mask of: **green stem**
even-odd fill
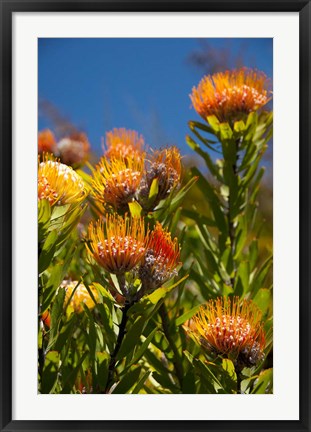
[[[106,385],[104,393],[108,393],[108,392],[114,381],[114,377],[115,369],[117,361],[117,356],[122,344],[124,338],[126,333],[126,327],[128,319],[127,313],[130,307],[132,306],[133,302],[126,301],[124,307],[121,309],[122,313],[122,317],[121,322],[119,326],[119,331],[116,343],[114,350],[111,355],[109,364],[108,369],[108,376]]]
[[[125,297],[125,303],[122,309],[121,308],[122,314],[121,322],[119,326],[119,330],[115,347],[110,357],[110,360],[108,368],[108,376],[106,385],[104,393],[108,393],[108,392],[114,381],[114,377],[117,360],[117,356],[122,344],[124,338],[126,333],[126,327],[128,319],[127,313],[131,306],[135,303],[134,299],[130,300],[128,295],[128,291],[126,287],[126,284],[125,273],[117,275],[119,286],[121,291]]]
[[[231,248],[231,254],[233,266],[233,274],[230,279],[231,287],[234,289],[236,281],[236,277],[237,269],[236,263],[234,257],[236,249],[236,228],[234,224],[234,219],[232,213],[232,206],[231,197],[229,193],[228,202],[228,212],[227,214],[228,218],[229,236]],[[237,164],[238,160],[238,148],[240,141],[241,140],[237,140],[236,145],[236,155],[235,160],[232,165],[233,172],[235,176],[238,176]]]
[[[173,351],[174,357],[173,363],[176,375],[181,389],[182,389],[183,383],[183,369],[181,359],[178,350],[172,337],[170,333],[169,326],[169,320],[167,311],[164,303],[163,303],[159,310],[159,312],[161,317],[163,328],[164,333],[171,349]]]

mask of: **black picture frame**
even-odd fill
[[[235,0],[194,1],[186,0],[154,1],[132,0],[66,1],[22,0],[18,1],[0,0],[1,12],[1,96],[0,100],[1,112],[1,137],[0,152],[1,174],[0,188],[1,192],[0,209],[1,220],[0,229],[1,248],[0,253],[0,275],[1,279],[0,300],[0,318],[1,322],[0,343],[0,421],[1,431],[67,431],[71,430],[82,431],[168,431],[172,430],[185,431],[195,430],[206,431],[288,431],[311,431],[310,420],[310,301],[310,181],[311,113],[310,109],[311,93],[310,79],[311,75],[310,37],[311,7],[310,1],[292,0]],[[127,421],[12,421],[12,318],[12,252],[12,168],[12,13],[17,12],[76,12],[112,11],[117,12],[198,12],[202,11],[219,12],[299,12],[300,62],[300,123],[299,134],[300,144],[299,157],[300,161],[299,172],[300,188],[299,192],[300,204],[299,248],[300,254],[300,292],[299,296],[300,354],[299,386],[300,390],[300,420],[294,421]],[[285,359],[289,364],[291,359]]]

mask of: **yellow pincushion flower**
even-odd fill
[[[88,236],[91,244],[87,246],[89,253],[101,267],[107,271],[114,274],[123,274],[133,269],[141,260],[145,252],[148,236],[145,232],[144,220],[141,218],[136,218],[122,217],[115,214],[111,215],[107,214],[105,218],[105,222],[99,221],[94,224],[91,222],[88,229]]]
[[[143,150],[144,146],[144,140],[143,136],[132,130],[128,130],[124,128],[116,128],[111,131],[106,133],[106,147],[105,156],[110,159],[119,158],[144,159],[144,154]]]
[[[71,167],[54,160],[48,160],[47,155],[44,161],[40,163],[38,167],[38,200],[47,199],[51,206],[56,205],[61,205],[77,203],[81,202],[87,196],[85,185],[82,179]]]
[[[210,300],[205,306],[201,306],[198,313],[194,316],[189,325],[184,327],[200,344],[211,352],[231,358],[236,361],[245,366],[252,366],[256,364],[264,358],[265,339],[265,335],[261,318],[261,313],[257,306],[251,301],[241,301],[239,297],[234,297],[233,299],[222,297],[215,300]]]
[[[143,173],[143,167],[144,163],[143,159],[115,158],[109,161],[108,159],[102,158],[93,173],[93,178],[92,183],[94,198],[103,204],[107,204],[111,206],[116,210],[127,210],[127,204],[132,201],[140,183]]]
[[[66,293],[64,303],[66,305],[68,304],[69,311],[72,310],[76,313],[80,313],[84,311],[82,304],[83,303],[90,309],[94,308],[96,304],[93,300],[84,284],[80,283],[78,286],[78,281],[63,281],[61,288],[65,289]],[[93,286],[89,286],[95,300],[98,301],[99,297],[97,290]],[[68,302],[74,290],[74,293],[69,303]]]
[[[204,76],[197,88],[194,87],[190,96],[193,106],[199,115],[206,119],[208,116],[215,115],[220,122],[227,122],[237,120],[243,115],[255,111],[265,105],[269,100],[268,81],[265,74],[251,69],[241,68],[242,69]]]

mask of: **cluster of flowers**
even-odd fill
[[[264,359],[264,349],[266,345],[265,334],[261,320],[261,312],[253,301],[238,298],[223,297],[210,300],[206,305],[202,306],[199,311],[183,328],[203,347],[211,354],[224,356],[232,359],[238,368],[254,366]],[[215,116],[219,122],[231,124],[242,119],[247,115],[258,110],[268,103],[270,99],[269,84],[266,74],[250,69],[242,68],[237,70],[228,71],[212,75],[204,76],[196,88],[194,87],[190,96],[194,109],[207,123],[210,116]]]
[[[147,160],[143,147],[144,139],[135,132],[122,129],[116,129],[107,134],[107,149],[93,173],[90,184],[86,184],[82,178],[74,169],[48,153],[39,156],[38,175],[38,200],[47,200],[51,206],[60,206],[68,204],[79,205],[89,196],[98,203],[102,204],[103,211],[98,220],[89,224],[86,244],[89,254],[103,270],[120,277],[131,271],[140,278],[142,286],[137,299],[153,291],[177,274],[180,253],[177,238],[171,240],[171,234],[157,221],[153,230],[146,226],[142,216],[132,218],[128,213],[128,204],[135,200],[149,210],[154,209],[159,202],[164,199],[180,184],[181,170],[181,157],[176,147],[172,147],[156,152]],[[72,297],[72,309],[78,312],[77,302],[84,297],[87,302],[88,292],[80,285]],[[155,181],[157,185],[156,192],[151,204],[149,199],[150,191]],[[130,296],[130,291],[122,284],[122,292],[125,297]],[[64,281],[63,286],[68,290],[71,285]]]
[[[125,129],[115,129],[106,135],[105,153],[92,173],[91,184],[87,186],[79,175],[69,165],[81,164],[86,159],[90,144],[85,135],[66,137],[57,144],[50,130],[39,133],[39,143],[38,200],[46,199],[51,205],[80,204],[88,195],[102,206],[103,211],[98,221],[89,223],[86,245],[89,254],[103,270],[118,277],[122,294],[126,299],[133,295],[130,288],[125,285],[125,276],[129,271],[141,280],[141,289],[135,293],[136,302],[144,295],[158,288],[177,274],[180,257],[180,249],[176,238],[172,239],[170,234],[158,221],[150,231],[142,216],[132,218],[128,214],[130,203],[136,202],[145,214],[153,210],[179,186],[181,179],[181,157],[177,147],[172,147],[146,154],[143,136]],[[229,357],[246,366],[255,365],[264,358],[265,338],[260,312],[253,302],[241,299],[224,297],[208,301],[184,328],[203,347],[211,353]],[[204,77],[191,96],[194,109],[205,119],[214,114],[221,122],[235,120],[240,116],[256,110],[268,102],[267,80],[263,74],[243,69]],[[71,308],[77,313],[82,311],[81,302],[86,303],[90,308],[94,306],[87,289],[81,284],[72,292],[77,282],[64,281],[61,286],[66,289]],[[59,155],[59,161],[49,155],[42,156],[43,151]]]
[[[94,198],[101,203],[107,208],[111,207],[113,211],[124,212],[128,209],[128,203],[135,200],[146,212],[151,211],[158,205],[160,201],[166,198],[179,186],[181,179],[181,156],[179,151],[175,146],[152,152],[148,155],[145,149],[143,137],[134,131],[123,129],[116,129],[106,134],[105,153],[93,173],[93,177],[92,186]],[[150,197],[151,191],[155,193]]]

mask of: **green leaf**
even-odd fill
[[[93,360],[95,359],[96,347],[97,338],[97,334],[95,326],[94,319],[89,309],[86,304],[82,303],[81,303],[83,307],[86,314],[87,314],[89,326],[86,330],[87,339],[87,343],[89,347],[89,353],[90,355]]]
[[[140,373],[141,371],[141,366],[137,366],[139,367],[134,368],[125,375],[123,377],[115,388],[112,393],[115,394],[124,394],[129,393],[132,387],[138,382]]]
[[[59,368],[60,364],[60,353],[56,351],[51,351],[46,354],[45,359],[43,374],[41,382],[41,387],[40,392],[43,394],[47,394],[53,392],[53,388],[55,387],[58,377]]]
[[[132,393],[133,394],[138,394],[143,387],[146,381],[149,377],[151,374],[150,370],[149,372],[148,370],[140,379],[135,387],[133,388]]]
[[[179,207],[176,211],[172,216],[171,220],[169,224],[168,231],[171,233],[172,237],[176,234],[176,232],[181,215],[182,211],[182,207]]]
[[[51,231],[53,232],[50,232],[45,241],[40,254],[38,264],[38,273],[40,274],[45,270],[47,269],[51,262],[53,258],[55,251],[56,247],[57,233],[56,231]]]
[[[156,371],[161,375],[166,377],[168,376],[170,372],[169,370],[159,358],[153,353],[151,349],[147,350],[146,349],[144,356],[147,360],[148,364],[150,365],[151,369]]]
[[[82,207],[78,204],[76,207],[65,215],[65,222],[60,224],[55,223],[55,228],[59,229],[58,239],[57,244],[58,248],[63,245],[72,233],[73,231],[76,227],[80,219],[86,210],[87,206]]]
[[[186,136],[186,141],[190,148],[191,148],[204,159],[205,162],[212,175],[214,175],[217,179],[221,181],[221,175],[220,175],[216,165],[213,162],[211,158],[207,152],[203,151],[199,145],[189,136]]]
[[[98,290],[105,300],[103,301],[108,301],[112,303],[113,304],[115,303],[115,299],[114,298],[111,294],[108,289],[104,288],[102,285],[97,282],[93,282],[93,284],[92,285]]]
[[[53,208],[51,216],[51,221],[53,221],[62,217],[68,212],[70,208],[70,204],[66,204],[68,205],[54,206]]]
[[[43,311],[47,310],[57,290],[63,279],[63,263],[58,263],[58,264],[53,267],[53,268],[46,284],[43,288],[43,297],[41,309]]]
[[[249,257],[250,267],[250,271],[253,271],[257,263],[258,257],[258,242],[257,238],[254,238],[250,244],[249,249]]]
[[[179,388],[171,381],[171,376],[168,374],[164,375],[157,372],[153,372],[152,376],[163,388],[164,389],[169,389],[173,394],[180,393],[180,392]],[[163,394],[163,390],[159,392]]]
[[[176,194],[172,200],[169,207],[169,211],[172,212],[176,210],[181,204],[185,196],[191,188],[196,182],[198,180],[196,176],[193,176],[184,187],[181,188]]]
[[[105,341],[107,344],[109,348],[110,352],[113,351],[116,340],[116,336],[114,330],[114,326],[113,322],[112,311],[110,307],[106,303],[102,303],[97,305],[97,310],[99,311],[102,322],[100,323],[105,332]]]
[[[256,303],[259,308],[262,312],[263,316],[265,316],[271,312],[272,304],[272,294],[271,290],[264,288],[260,288],[257,293],[253,299],[253,302]]]
[[[115,288],[116,288],[116,290],[119,294],[123,295],[123,294],[120,288],[118,279],[116,275],[114,274],[110,274],[110,276]]]
[[[220,127],[220,123],[216,116],[212,115],[213,116],[208,116],[207,119],[208,124],[210,125],[214,134],[219,132]]]
[[[207,125],[209,124],[204,124],[200,122],[194,121],[189,121],[188,124],[190,129],[193,131],[197,128],[206,132],[211,133],[209,134],[214,134],[214,130],[209,126]]]
[[[197,389],[196,386],[194,369],[192,366],[186,373],[183,378],[182,387],[182,393],[185,394],[193,394],[197,393]]]
[[[194,210],[184,209],[182,209],[182,215],[195,221],[197,224],[202,225],[206,225],[210,227],[215,227],[216,225],[215,221],[208,217],[199,213],[199,212],[194,205]]]
[[[232,361],[228,359],[223,359],[222,362],[222,366],[225,373],[222,374],[222,382],[224,386],[227,393],[232,393],[236,391],[237,376],[236,374],[234,365]]]
[[[234,260],[237,260],[244,249],[246,244],[248,232],[246,219],[243,215],[239,217],[238,221],[238,225],[236,231],[236,248],[234,258]]]
[[[152,183],[149,191],[148,202],[148,208],[150,208],[155,201],[158,195],[159,189],[159,183],[158,178],[154,178],[152,181]]]
[[[43,241],[46,236],[50,221],[51,215],[51,207],[48,201],[49,200],[44,199],[38,201],[38,240],[40,244]]]
[[[265,281],[267,276],[271,270],[272,265],[273,261],[272,260],[272,256],[270,256],[262,265],[260,269],[254,274],[252,282],[250,287],[250,291],[251,291],[253,296],[255,296],[260,288],[264,287],[265,285]]]
[[[261,372],[258,378],[255,382],[253,389],[251,393],[254,394],[263,394],[272,393],[273,389],[273,368],[265,370]]]
[[[144,341],[140,347],[136,350],[132,359],[127,368],[138,362],[140,358],[144,355],[145,352],[152,340],[154,336],[158,329],[157,327],[153,329],[148,336]]]
[[[188,320],[192,318],[192,316],[196,314],[196,313],[200,307],[200,305],[194,307],[179,317],[177,318],[175,323],[177,327],[183,324]]]
[[[187,279],[188,275],[187,275],[182,278],[178,280],[179,281],[170,286],[165,288],[166,287],[159,288],[149,295],[145,297],[143,297],[142,301],[146,300],[152,303],[153,304],[157,304],[161,299],[166,297],[168,293],[170,293],[172,290],[174,288],[180,284],[186,279]]]
[[[47,351],[51,349],[54,344],[55,343],[59,333],[59,324],[61,319],[64,314],[64,301],[66,293],[65,289],[61,288],[62,289],[59,289],[54,301],[53,304],[51,311],[51,324],[49,336],[49,342],[48,344]]]
[[[69,366],[67,364],[66,367],[62,368],[62,375],[64,384],[63,388],[61,392],[63,394],[67,394],[72,392],[72,389],[76,380],[79,370],[85,360],[89,354],[90,353],[86,350],[78,360],[73,369],[72,365]]]
[[[108,368],[110,356],[105,352],[97,352],[96,354],[97,372],[96,377],[97,383],[99,386],[100,390],[104,390],[106,386],[108,375]]]
[[[198,185],[203,193],[207,198],[214,216],[214,219],[221,232],[226,232],[227,228],[227,223],[225,217],[223,208],[221,204],[220,200],[216,194],[215,190],[215,186],[210,184],[203,176],[197,168],[192,168],[191,171],[193,175],[198,177]]]
[[[76,329],[77,321],[77,315],[73,314],[70,319],[70,320],[65,323],[62,327],[60,332],[57,337],[54,347],[55,351],[61,351],[65,345],[67,346],[69,345],[69,341],[72,337],[73,333]],[[62,358],[63,362],[64,358]]]
[[[242,293],[238,294],[240,295],[244,294],[248,291],[249,287],[249,279],[250,275],[249,266],[249,262],[247,261],[241,261],[239,264],[236,277],[237,277],[238,282],[240,281],[242,288]]]
[[[194,361],[193,362],[198,372],[201,379],[204,380],[205,386],[210,393],[218,393],[219,390],[225,391],[222,384],[213,372],[211,368],[212,364],[212,363],[203,362],[202,360],[198,359],[194,359]]]
[[[117,360],[119,360],[123,358],[128,355],[131,351],[133,351],[135,347],[140,340],[140,337],[146,324],[146,318],[144,316],[137,318],[137,320],[130,327],[126,334],[119,351],[117,356]]]
[[[136,217],[140,217],[141,216],[142,208],[138,202],[136,201],[131,201],[133,202],[129,202],[128,204],[131,216],[134,218]]]

